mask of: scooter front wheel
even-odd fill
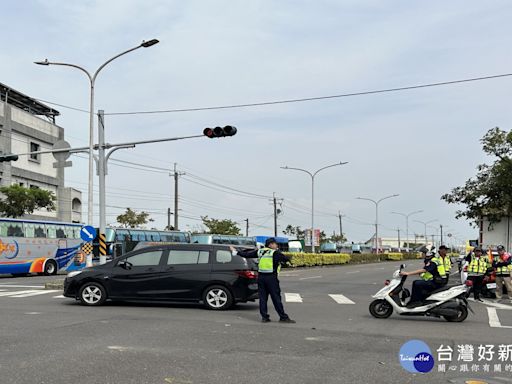
[[[378,318],[387,318],[392,315],[393,310],[392,306],[385,300],[379,299],[370,303],[369,308],[370,313],[373,317]]]

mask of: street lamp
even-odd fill
[[[424,225],[424,229],[425,243],[425,247],[427,244],[427,225],[433,222],[436,222],[437,220],[438,219],[435,219],[425,222],[419,220],[415,220],[415,222],[420,223]]]
[[[372,199],[369,198],[357,197],[357,199],[369,201],[374,203],[376,208],[375,225],[375,236],[376,254],[380,253],[379,252],[378,241],[378,205],[381,201],[395,197],[399,197],[399,194],[392,194],[394,195],[387,196],[380,199],[376,201]]]
[[[393,211],[393,212],[390,213],[400,215],[406,218],[406,238],[407,246],[406,248],[408,253],[409,251],[409,246],[408,227],[408,222],[409,216],[419,213],[423,212],[423,210],[416,210],[418,211],[414,211],[407,214],[402,213]]]
[[[90,82],[90,96],[89,119],[89,150],[88,195],[88,224],[92,226],[93,218],[93,185],[94,169],[93,171],[94,161],[93,153],[94,147],[94,93],[95,81],[99,73],[104,67],[117,58],[140,48],[145,48],[153,46],[159,42],[156,38],[148,41],[144,41],[136,47],[127,50],[111,58],[104,63],[91,76],[91,73],[82,67],[74,64],[57,62],[51,62],[46,59],[43,61],[36,61],[35,64],[48,66],[51,65],[55,65],[72,67],[78,69],[86,74]],[[92,256],[91,258],[91,266],[92,264]]]
[[[312,253],[316,252],[315,251],[314,238],[314,233],[313,235],[314,229],[314,180],[316,175],[321,171],[328,168],[343,165],[349,162],[340,162],[338,163],[332,164],[321,168],[312,173],[309,171],[304,169],[285,166],[284,167],[280,167],[281,169],[301,171],[307,173],[311,178],[312,184],[311,201],[312,199],[311,206],[311,233],[310,237],[312,249]]]

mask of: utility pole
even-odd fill
[[[171,208],[168,208],[167,214],[168,218],[167,225],[167,230],[170,230],[171,226],[171,217],[172,213],[171,212]]]
[[[249,220],[248,218],[244,220],[246,223],[246,237],[250,236],[248,235],[249,231]]]
[[[397,228],[398,236],[398,250],[401,251],[401,247],[400,234],[400,228]]]
[[[340,210],[338,213],[339,221],[340,233],[340,237],[343,237],[342,224],[342,217],[345,215],[341,215],[341,214]]]
[[[440,245],[443,245],[443,225],[440,225]]]
[[[274,216],[274,237],[277,237],[277,200],[274,192],[273,194],[273,198]]]
[[[184,173],[181,173],[177,171],[177,163],[174,163],[174,171],[172,175],[174,176],[174,230],[178,230],[178,182],[179,176],[184,175]]]

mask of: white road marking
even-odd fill
[[[298,280],[304,280],[311,279],[322,278],[322,276],[310,276],[312,277],[307,277],[301,278]]]
[[[293,302],[302,303],[303,301],[303,300],[300,294],[296,293],[285,293],[285,301],[288,302]]]
[[[56,296],[53,296],[53,298],[57,299],[66,298],[64,295],[60,295]]]
[[[360,271],[358,270],[356,271],[346,272],[346,274],[351,274],[360,273]]]
[[[489,323],[490,327],[497,328],[505,328],[512,329],[512,326],[507,326],[501,325],[501,323],[497,314],[497,309],[495,308],[487,307],[487,310],[489,318]]]
[[[11,295],[8,297],[15,298],[24,298],[34,296],[51,293],[60,292],[57,290],[41,290],[37,291],[33,290],[34,291],[29,291],[25,293],[21,294],[19,293],[21,292],[11,292]]]
[[[29,288],[42,289],[46,288],[44,286],[26,285],[0,285],[0,288]]]
[[[23,291],[12,291],[2,292],[0,293],[0,297],[9,296],[11,295],[22,294],[33,292],[33,290],[27,290]]]
[[[491,302],[491,301],[484,300],[484,301],[480,303],[487,305],[486,306],[492,307],[497,309],[506,310],[512,310],[512,306],[500,303]],[[468,300],[469,300],[476,303],[476,301],[472,298],[468,298]]]
[[[23,314],[30,315],[37,315],[42,313],[40,312],[27,312]]]
[[[349,299],[345,296],[341,294],[329,294],[330,297],[339,304],[354,304],[356,303]]]

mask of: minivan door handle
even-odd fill
[[[170,271],[174,270],[174,267],[173,266],[169,266],[164,270],[166,271]]]

